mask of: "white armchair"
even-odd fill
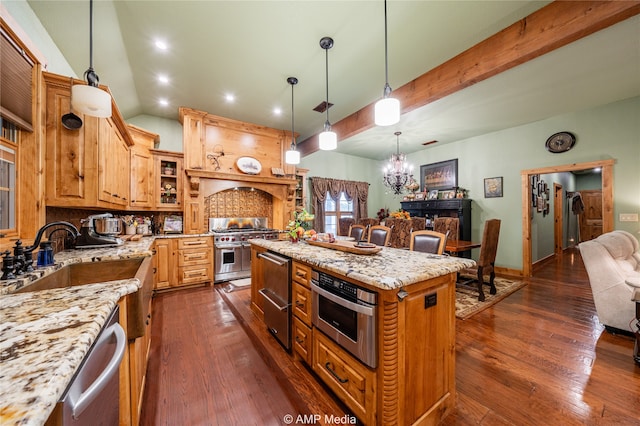
[[[617,230],[602,235],[592,240],[580,243],[579,248],[588,274],[598,318],[607,329],[613,328],[630,332],[636,331],[631,326],[636,316],[634,298],[634,293],[640,286],[640,257],[638,240],[629,232]]]

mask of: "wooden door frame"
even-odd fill
[[[533,169],[525,170],[521,170],[522,208],[522,248],[523,256],[522,260],[523,272],[523,276],[528,277],[532,276],[531,217],[531,203],[530,176],[537,174],[546,174],[568,172],[596,168],[601,168],[602,191],[603,227],[603,233],[612,232],[614,225],[613,196],[613,167],[615,163],[615,159],[610,159],[581,163],[577,163]]]
[[[554,208],[553,212],[554,216],[554,252],[556,256],[562,255],[563,249],[563,212],[564,208],[563,185],[554,182]]]

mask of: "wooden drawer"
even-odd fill
[[[188,249],[201,247],[205,247],[212,248],[212,237],[194,237],[192,238],[180,238],[178,241],[178,249]]]
[[[293,320],[292,337],[293,349],[308,365],[312,365],[312,328],[306,325],[298,318],[294,316]]]
[[[292,294],[293,314],[309,327],[312,325],[312,310],[311,291],[306,287],[295,281],[294,280],[292,287]]]
[[[212,255],[212,249],[204,248],[206,249],[200,249],[196,248],[194,249],[189,249],[179,250],[178,266],[189,266],[213,262]]]
[[[314,328],[313,339],[313,359],[312,368],[320,377],[353,412],[363,423],[372,425],[376,423],[376,373],[357,360],[318,330]]]
[[[292,280],[301,284],[310,289],[311,273],[311,268],[308,266],[294,261],[292,264]]]
[[[213,271],[213,265],[209,263],[199,265],[179,267],[178,270],[178,276],[179,284],[182,285],[196,284],[210,282],[212,281]]]

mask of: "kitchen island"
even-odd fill
[[[300,243],[284,241],[252,240],[252,308],[258,315],[262,315],[264,301],[258,291],[262,287],[261,266],[258,254],[265,251],[271,251],[292,259],[293,352],[295,357],[301,357],[363,423],[371,425],[409,425],[436,424],[455,407],[455,284],[457,271],[476,265],[472,259],[433,255],[386,247],[374,254],[361,255]],[[361,362],[310,323],[312,291],[305,283],[313,271],[324,273],[377,293],[376,337],[377,367],[371,368]],[[296,314],[302,306],[307,306],[305,315]]]

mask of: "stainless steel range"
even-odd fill
[[[219,282],[242,278],[251,277],[251,260],[249,240],[257,238],[268,239],[277,239],[280,231],[268,228],[268,218],[260,217],[253,217],[249,218],[209,218],[209,232],[214,236],[214,270],[215,282]]]

